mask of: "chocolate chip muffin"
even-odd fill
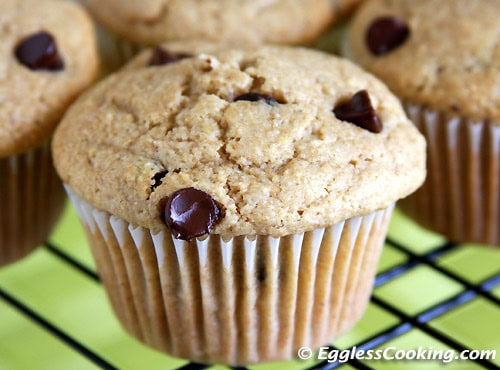
[[[56,133],[53,148],[56,166],[72,198],[86,230],[102,278],[114,310],[126,329],[143,342],[166,353],[204,363],[223,363],[233,365],[292,358],[301,346],[319,347],[349,329],[361,317],[369,298],[393,203],[412,192],[423,182],[425,174],[425,141],[404,114],[401,104],[382,83],[347,61],[307,49],[268,46],[258,50],[231,50],[191,55],[168,64],[131,69],[108,77],[72,106]]]
[[[500,25],[500,5],[499,1],[483,0],[474,1],[460,0],[444,2],[436,0],[411,1],[407,0],[373,0],[366,4],[355,17],[346,44],[346,54],[385,81],[392,90],[403,99],[407,112],[428,140],[429,175],[425,184],[416,194],[401,204],[403,210],[421,224],[445,235],[453,241],[483,243],[500,246],[500,101],[500,48],[498,40]]]
[[[120,66],[144,46],[154,46],[163,42],[193,40],[228,43],[237,45],[269,43],[286,44],[306,44],[319,35],[330,23],[334,15],[331,0],[245,0],[241,1],[227,0],[151,0],[136,1],[105,0],[81,0],[101,24],[102,53],[110,69],[115,69]]]
[[[72,101],[95,77],[97,65],[97,55],[92,25],[88,15],[77,5],[53,1],[1,0],[0,5],[0,101],[0,266],[15,261],[27,254],[46,239],[61,210],[64,198],[64,192],[52,165],[49,144],[49,140],[63,112]]]

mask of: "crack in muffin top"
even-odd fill
[[[93,205],[133,224],[159,231],[165,229],[163,214],[168,198],[179,189],[194,188],[210,195],[221,208],[221,216],[212,233],[229,236],[261,234],[279,236],[307,231],[385,208],[419,188],[425,177],[425,141],[405,115],[399,102],[382,83],[348,61],[311,50],[287,47],[266,47],[260,49],[234,50],[194,55],[163,66],[147,66],[118,73],[101,82],[78,100],[67,113],[54,137],[53,148],[56,167],[64,182]],[[384,126],[377,134],[336,116],[333,110],[342,105],[343,115],[351,105],[353,111],[347,115],[360,119],[378,117]],[[354,98],[359,91],[365,91],[359,103]]]

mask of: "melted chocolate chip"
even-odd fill
[[[169,64],[188,58],[192,57],[192,55],[185,53],[174,53],[164,49],[165,48],[157,47],[154,50],[148,65],[151,66],[160,66]]]
[[[375,55],[383,55],[399,47],[406,41],[410,34],[410,31],[405,22],[397,18],[387,16],[385,17],[377,18],[369,27],[366,33],[366,42],[371,52]]]
[[[192,188],[186,188],[177,191],[170,196],[166,205],[165,212],[165,220],[168,227],[169,227],[175,238],[189,241],[197,237],[210,233],[221,216],[221,211],[214,199],[205,192]]]
[[[59,71],[64,68],[64,63],[59,54],[55,40],[51,34],[42,30],[25,38],[19,42],[15,49],[15,56],[19,62],[32,70],[38,70]]]
[[[169,172],[168,170],[164,170],[164,171],[159,172],[154,175],[153,176],[151,179],[153,182],[153,184],[151,186],[151,191],[153,192],[157,187],[161,185],[163,179]]]
[[[274,97],[267,95],[254,92],[250,92],[244,94],[237,97],[234,101],[243,101],[258,102],[262,101],[269,105],[273,106],[279,104],[283,104],[274,98]]]
[[[361,90],[354,95],[350,100],[337,106],[333,111],[335,115],[338,119],[352,123],[373,133],[379,133],[383,130],[383,125],[371,103],[370,97],[366,90]]]

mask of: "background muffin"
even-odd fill
[[[78,101],[69,111],[56,134],[53,147],[57,169],[67,186],[85,227],[101,275],[113,307],[125,329],[144,342],[167,353],[205,363],[239,364],[293,358],[300,346],[321,346],[351,327],[360,317],[368,301],[393,202],[415,190],[424,181],[425,143],[406,116],[399,103],[380,82],[346,61],[306,49],[268,47],[257,50],[237,50],[195,55],[170,64],[133,69],[110,76]]]
[[[28,253],[45,240],[61,209],[63,202],[63,190],[51,163],[49,140],[58,121],[69,104],[96,76],[97,58],[92,24],[87,15],[78,5],[54,1],[4,0],[0,4],[1,23],[0,32],[0,114],[0,266],[14,261]]]
[[[82,0],[102,25],[101,38],[103,43],[102,53],[110,69],[116,69],[138,51],[143,46],[154,46],[163,42],[193,40],[228,43],[237,45],[269,43],[288,44],[304,44],[313,40],[329,25],[333,16],[331,0],[280,0],[276,1],[248,0],[241,1],[225,0],[173,0],[169,1],[159,0],[134,1],[106,0]]]
[[[354,18],[346,46],[346,54],[385,81],[392,90],[403,99],[407,111],[429,142],[428,161],[429,175],[425,184],[414,196],[401,203],[403,210],[423,225],[444,234],[452,240],[500,245],[500,199],[499,195],[500,173],[499,155],[500,151],[500,50],[497,31],[500,27],[500,2],[488,0],[470,1],[462,0],[443,2],[435,0],[412,1],[404,0],[374,0],[364,5]]]

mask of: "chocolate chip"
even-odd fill
[[[221,210],[213,198],[205,192],[192,188],[185,188],[175,192],[169,198],[165,210],[165,220],[168,227],[169,227],[175,238],[189,241],[197,237],[210,233],[221,216]]]
[[[371,103],[370,97],[366,90],[361,90],[354,95],[350,100],[336,107],[333,111],[337,118],[343,121],[347,121],[371,132],[375,133],[379,133],[383,130],[383,125]]]
[[[154,50],[148,65],[151,66],[160,66],[169,64],[188,58],[192,57],[192,55],[185,53],[174,53],[164,49],[165,48],[157,47]]]
[[[234,101],[243,101],[258,102],[262,101],[269,105],[273,106],[278,104],[282,104],[282,102],[280,102],[273,97],[268,95],[258,93],[254,92],[250,92],[244,94],[237,97]]]
[[[406,41],[410,34],[410,31],[405,22],[397,18],[388,16],[378,18],[370,25],[366,33],[366,42],[371,52],[375,55],[383,55],[399,47]]]
[[[15,56],[19,62],[32,70],[38,70],[59,71],[64,68],[64,63],[59,54],[55,40],[51,34],[44,31],[42,31],[26,37],[19,42],[15,49]]]
[[[168,170],[164,170],[155,174],[151,179],[153,182],[153,184],[151,186],[151,191],[153,192],[157,187],[161,185],[163,179],[169,172]]]

